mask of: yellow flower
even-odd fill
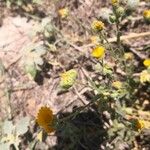
[[[45,107],[41,107],[37,115],[37,120],[36,120],[39,125],[48,133],[50,133],[54,131],[55,129],[52,127],[54,122],[54,116],[52,110],[50,108],[43,106]]]
[[[68,8],[61,8],[63,9],[59,9],[58,14],[62,17],[60,18],[65,18],[69,15],[69,11]]]
[[[104,56],[105,52],[105,48],[103,46],[100,46],[96,47],[94,50],[93,48],[92,55],[93,57],[98,58],[102,58]]]
[[[117,89],[121,89],[122,87],[122,82],[118,81],[114,81],[112,84],[113,87]]]
[[[77,77],[77,71],[73,69],[70,70],[65,72],[61,74],[60,86],[67,89],[71,87],[72,85],[73,87],[73,83],[74,84]]]
[[[135,130],[140,131],[144,128],[145,128],[145,121],[140,119],[134,118],[130,118],[129,120],[131,121],[132,125]]]
[[[101,21],[96,20],[94,21],[93,21],[91,26],[94,31],[100,31],[104,29],[105,27],[104,23]]]
[[[111,0],[112,5],[114,5],[114,6],[118,4],[119,2],[119,0]]]
[[[143,63],[146,67],[150,67],[150,57],[149,59],[145,59]]]
[[[145,125],[143,120],[138,120],[137,118],[136,122],[136,126],[135,124],[136,128],[136,129],[140,131],[141,129],[145,128]]]
[[[131,60],[135,57],[134,56],[131,52],[128,52],[124,54],[125,61],[126,60]]]
[[[140,82],[142,83],[146,82],[150,82],[150,74],[147,70],[143,70],[140,74]]]
[[[149,20],[150,18],[150,10],[145,10],[143,13],[144,18]]]

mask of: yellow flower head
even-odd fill
[[[117,89],[121,89],[122,87],[122,82],[118,81],[114,81],[112,84],[113,87]]]
[[[150,19],[150,10],[145,10],[143,13],[144,18],[146,19]]]
[[[68,8],[61,8],[63,9],[59,9],[58,14],[62,17],[60,18],[65,18],[69,15],[69,11]]]
[[[65,72],[61,74],[60,86],[63,88],[69,89],[67,88],[69,88],[74,84],[77,77],[77,71],[73,69],[70,70]]]
[[[138,131],[143,130],[141,129],[145,128],[145,125],[143,120],[138,120],[137,118],[135,126]]]
[[[130,120],[132,124],[134,129],[138,131],[141,131],[144,127],[145,129],[145,121],[143,120],[132,118]]]
[[[146,67],[150,67],[150,57],[149,59],[145,59],[143,63]]]
[[[125,53],[124,56],[125,60],[132,60],[134,57],[133,53],[129,52]]]
[[[103,46],[99,46],[95,48],[94,48],[92,52],[92,56],[96,58],[102,58],[104,56],[105,52],[105,48]]]
[[[105,27],[104,23],[101,21],[96,20],[94,21],[93,21],[91,26],[93,30],[98,32],[103,30]]]
[[[118,4],[119,2],[119,0],[111,0],[112,5],[114,6]]]
[[[54,131],[54,128],[52,127],[54,122],[54,118],[53,113],[51,109],[47,107],[41,107],[37,115],[37,120],[36,120],[39,125],[48,133],[50,133]]]
[[[147,70],[143,70],[140,74],[140,82],[142,83],[146,82],[150,82],[150,74]]]

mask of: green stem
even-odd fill
[[[117,35],[117,43],[120,49],[121,47],[121,39],[120,41],[121,33],[119,27],[120,22],[119,19],[120,18],[117,18],[116,23]]]
[[[115,53],[109,41],[108,41],[106,36],[102,33],[101,32],[101,37],[105,40],[108,45],[110,50],[111,50],[113,56],[115,57]]]
[[[68,116],[58,120],[58,124],[61,122],[63,122],[77,115],[86,108],[95,103],[95,101],[93,102],[91,102],[84,106],[80,109],[73,113]]]

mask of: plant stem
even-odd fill
[[[108,45],[110,50],[111,50],[113,56],[115,57],[115,53],[111,45],[106,36],[102,33],[101,32],[101,37],[105,40]]]
[[[91,102],[84,106],[80,109],[66,117],[62,118],[63,119],[58,120],[58,123],[63,122],[77,115],[86,108],[95,103],[95,101],[93,102]]]
[[[120,41],[121,33],[119,27],[120,22],[119,19],[120,18],[117,18],[116,23],[117,35],[117,43],[120,49],[121,47],[121,39]]]

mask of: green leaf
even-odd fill
[[[26,64],[25,68],[25,72],[29,74],[34,78],[35,78],[35,77],[37,73],[37,72],[35,64],[31,65]]]
[[[30,118],[28,117],[24,117],[20,119],[16,124],[16,131],[17,135],[21,135],[27,132],[29,124]]]
[[[25,48],[24,54],[22,58],[22,64],[24,67],[25,72],[31,76],[28,76],[32,78],[31,79],[35,78],[36,75],[38,70],[42,71],[41,70],[41,67],[44,63],[43,57],[42,56],[46,54],[47,49],[42,45],[29,45],[29,46],[26,50]]]

